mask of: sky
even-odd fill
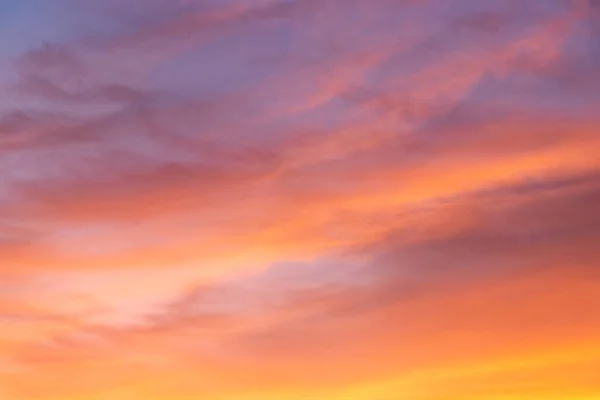
[[[600,2],[585,0],[0,0],[0,400],[9,400],[591,400],[600,400],[600,104]]]

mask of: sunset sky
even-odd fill
[[[0,0],[0,400],[600,400],[600,1],[591,0]]]

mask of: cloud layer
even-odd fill
[[[94,5],[72,0],[54,0],[50,11],[40,0],[30,0],[6,6],[10,44],[0,46],[0,355],[0,397],[10,400],[107,399],[373,399],[510,398],[590,399],[599,394],[600,274],[600,161],[599,77],[598,6],[594,1],[513,2],[349,0],[105,1]]]

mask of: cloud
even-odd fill
[[[60,0],[80,26],[61,40],[24,49],[14,65],[17,78],[9,83],[11,98],[0,119],[0,276],[11,280],[0,288],[0,315],[7,317],[0,345],[16,372],[0,378],[9,398],[172,397],[262,398],[266,391],[285,399],[321,397],[351,399],[347,393],[415,393],[433,387],[502,392],[523,359],[537,360],[526,380],[548,365],[560,372],[568,369],[558,346],[572,349],[586,372],[585,346],[597,346],[598,258],[599,224],[598,134],[593,7],[576,8],[563,2],[515,4],[456,2],[450,11],[438,2],[347,1],[165,2],[109,1],[95,6]],[[544,362],[543,354],[558,354],[558,360]]]
[[[346,336],[352,338],[354,346],[376,334],[380,328],[368,325],[383,323],[382,315],[412,313],[432,302],[457,301],[463,296],[491,296],[490,307],[505,307],[500,302],[513,285],[524,296],[528,290],[540,291],[545,284],[555,285],[561,279],[573,286],[565,286],[563,300],[551,296],[537,304],[535,297],[520,297],[520,301],[533,307],[529,312],[557,313],[550,321],[542,322],[532,315],[528,326],[509,325],[505,329],[527,329],[534,333],[541,329],[558,329],[569,318],[592,318],[590,313],[569,314],[570,306],[577,307],[581,301],[595,301],[579,290],[586,286],[594,288],[597,253],[590,245],[598,240],[596,204],[598,195],[598,178],[594,174],[519,186],[469,195],[435,205],[417,214],[410,226],[389,232],[376,241],[359,247],[351,247],[326,260],[275,265],[266,270],[200,286],[193,289],[148,321],[150,325],[133,329],[137,334],[180,337],[185,330],[213,332],[210,336],[226,349],[261,358],[319,357],[322,351],[335,351],[329,341],[332,335],[339,339],[340,352],[351,351]],[[473,307],[474,313],[466,323],[486,324],[485,315],[477,304],[468,302],[459,307]],[[406,319],[406,329],[426,329],[418,319]],[[436,318],[450,325],[464,322],[440,317],[436,312]],[[402,337],[404,328],[392,324],[388,327]],[[565,310],[558,312],[554,306],[564,300]],[[348,325],[363,327],[358,331],[344,328]],[[576,333],[582,326],[576,323],[572,328]],[[458,300],[448,300],[457,295]]]
[[[598,300],[595,265],[598,255],[589,245],[598,240],[595,206],[598,194],[598,176],[591,175],[504,188],[493,192],[475,194],[432,207],[415,218],[416,228],[390,233],[380,240],[318,262],[277,264],[264,271],[201,285],[182,296],[142,325],[115,327],[90,327],[71,331],[17,353],[16,359],[37,371],[38,388],[49,390],[50,379],[65,396],[99,391],[118,384],[115,376],[109,369],[136,366],[137,373],[127,374],[125,381],[134,382],[158,374],[161,384],[147,388],[161,393],[172,385],[185,385],[191,393],[206,392],[233,385],[243,391],[266,382],[281,388],[320,387],[324,390],[359,379],[367,382],[381,376],[405,376],[406,382],[419,382],[418,374],[433,374],[442,386],[450,383],[435,374],[442,374],[447,363],[454,365],[451,382],[459,382],[493,367],[502,372],[489,377],[504,385],[514,367],[493,364],[493,359],[519,353],[532,363],[549,348],[559,348],[561,343],[592,338],[598,322],[593,309]],[[84,366],[98,374],[98,378],[70,386],[61,386],[74,370]],[[202,372],[208,381],[194,381],[184,373],[189,368]],[[531,374],[548,364],[563,368],[560,359],[530,366]],[[470,366],[480,371],[476,374],[466,371]],[[365,362],[350,362],[358,357]]]

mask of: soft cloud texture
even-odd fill
[[[598,84],[598,5],[592,1],[444,1],[336,0],[118,1],[28,0],[0,5],[9,39],[0,48],[0,395],[8,400],[109,399],[379,399],[591,399],[598,395],[600,308],[599,252],[600,234],[600,130]]]

